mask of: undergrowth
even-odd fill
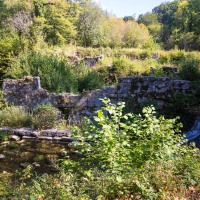
[[[46,199],[50,200],[57,199],[61,200],[68,199],[99,199],[114,199],[118,200],[129,199],[194,199],[198,199],[200,192],[200,175],[199,150],[189,146],[184,145],[185,139],[179,134],[181,125],[177,123],[176,119],[166,119],[162,116],[157,119],[155,110],[152,106],[144,108],[142,114],[123,113],[124,103],[111,104],[109,100],[103,99],[105,106],[98,110],[93,122],[86,120],[82,127],[74,128],[73,135],[78,141],[73,144],[76,154],[80,158],[75,161],[67,157],[59,162],[61,163],[60,173],[52,175],[44,174],[41,176],[35,176],[31,166],[24,170],[19,180],[12,181],[5,177],[0,183],[0,195],[1,199]]]

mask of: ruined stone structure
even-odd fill
[[[25,77],[24,79],[14,80],[4,80],[3,85],[4,99],[9,102],[15,105],[28,106],[26,107],[32,108],[39,104],[50,103],[54,106],[59,108],[64,107],[69,108],[70,113],[70,117],[77,119],[81,116],[90,116],[103,105],[99,99],[107,97],[113,102],[124,101],[128,101],[141,102],[145,98],[150,98],[158,101],[163,102],[167,101],[173,94],[178,93],[192,93],[190,81],[180,80],[172,80],[168,77],[138,77],[131,77],[119,78],[117,87],[111,86],[105,87],[101,89],[96,90],[79,95],[64,93],[60,94],[50,93],[46,90],[41,88],[40,83],[40,77]]]
[[[50,93],[46,90],[42,88],[41,89],[40,81],[40,77],[26,77],[23,79],[14,80],[12,79],[7,79],[3,81],[3,86],[4,99],[10,103],[14,105],[21,106],[25,106],[31,109],[35,107],[36,105],[40,105],[46,103],[51,103],[53,106],[58,107],[66,107],[66,103],[69,106],[75,102],[78,96],[73,94],[67,94],[61,93],[63,94]]]
[[[76,113],[76,117],[81,116],[91,116],[94,111],[99,109],[103,105],[99,98],[108,98],[114,103],[121,101],[125,101],[140,103],[144,99],[153,99],[157,101],[161,104],[163,104],[176,93],[192,93],[191,85],[190,81],[180,80],[172,80],[168,77],[152,77],[148,76],[146,77],[129,77],[119,78],[117,87],[114,87],[111,86],[89,92],[84,95],[77,101],[77,105],[74,111],[73,115],[74,117]]]

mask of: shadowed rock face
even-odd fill
[[[14,80],[4,80],[3,85],[4,99],[9,102],[15,105],[25,106],[29,108],[32,108],[39,104],[50,103],[54,106],[60,108],[69,108],[69,114],[72,119],[78,119],[82,116],[86,116],[91,117],[94,113],[94,111],[99,109],[102,105],[102,103],[99,99],[107,97],[114,103],[121,101],[136,101],[139,103],[146,98],[150,98],[158,101],[164,104],[164,102],[174,94],[179,93],[192,93],[190,81],[178,80],[172,80],[168,77],[150,77],[152,76],[144,77],[139,76],[137,77],[129,77],[119,78],[117,87],[109,86],[105,87],[101,89],[95,90],[79,95],[64,93],[60,94],[50,93],[46,90],[42,89],[40,85],[40,77],[25,77],[24,79]]]

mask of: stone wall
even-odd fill
[[[149,98],[164,102],[168,100],[173,94],[178,93],[192,93],[191,85],[190,81],[180,80],[172,80],[168,77],[131,77],[119,78],[117,87],[112,86],[104,87],[104,88],[85,93],[81,95],[78,95],[66,93],[59,94],[51,93],[41,88],[40,83],[40,77],[25,77],[24,79],[16,80],[4,80],[3,84],[4,98],[7,101],[15,105],[19,105],[26,106],[32,108],[39,104],[50,103],[56,107],[68,107],[70,112],[70,118],[78,119],[82,116],[90,116],[103,105],[99,99],[106,97],[112,100],[112,102],[125,101],[130,100],[128,101],[141,102],[145,98]]]
[[[66,107],[67,104],[69,107],[74,104],[79,98],[79,95],[70,94],[64,93],[58,94],[54,93],[50,93],[46,90],[41,88],[40,81],[40,77],[26,77],[23,79],[14,80],[10,79],[7,79],[3,81],[3,88],[4,100],[5,100],[14,105],[23,106],[25,106],[31,109],[37,105],[40,105],[46,103],[51,103],[53,106],[58,107]]]
[[[89,92],[83,95],[77,103],[75,110],[72,110],[71,116],[75,116],[77,119],[81,116],[91,116],[94,111],[99,109],[103,104],[99,99],[106,97],[110,99],[114,103],[121,101],[129,101],[135,102],[139,104],[143,99],[153,99],[159,102],[160,105],[162,105],[170,99],[174,94],[179,93],[192,93],[191,85],[191,81],[179,80],[172,80],[168,77],[151,77],[149,76],[143,77],[126,77],[118,79],[118,84],[115,88],[111,86]]]
[[[172,80],[168,77],[152,77],[149,76],[145,77],[133,77],[119,78],[119,82],[117,87],[118,99],[119,100],[123,100],[127,98],[128,96],[131,98],[135,98],[139,100],[145,98],[151,98],[159,100],[165,100],[170,97],[175,93],[191,93],[191,85],[190,81],[180,80]]]

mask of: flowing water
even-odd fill
[[[195,142],[196,145],[199,149],[200,147],[200,118],[197,118],[193,126],[190,131],[188,131],[184,134],[186,134],[186,139],[187,137],[188,142]]]

